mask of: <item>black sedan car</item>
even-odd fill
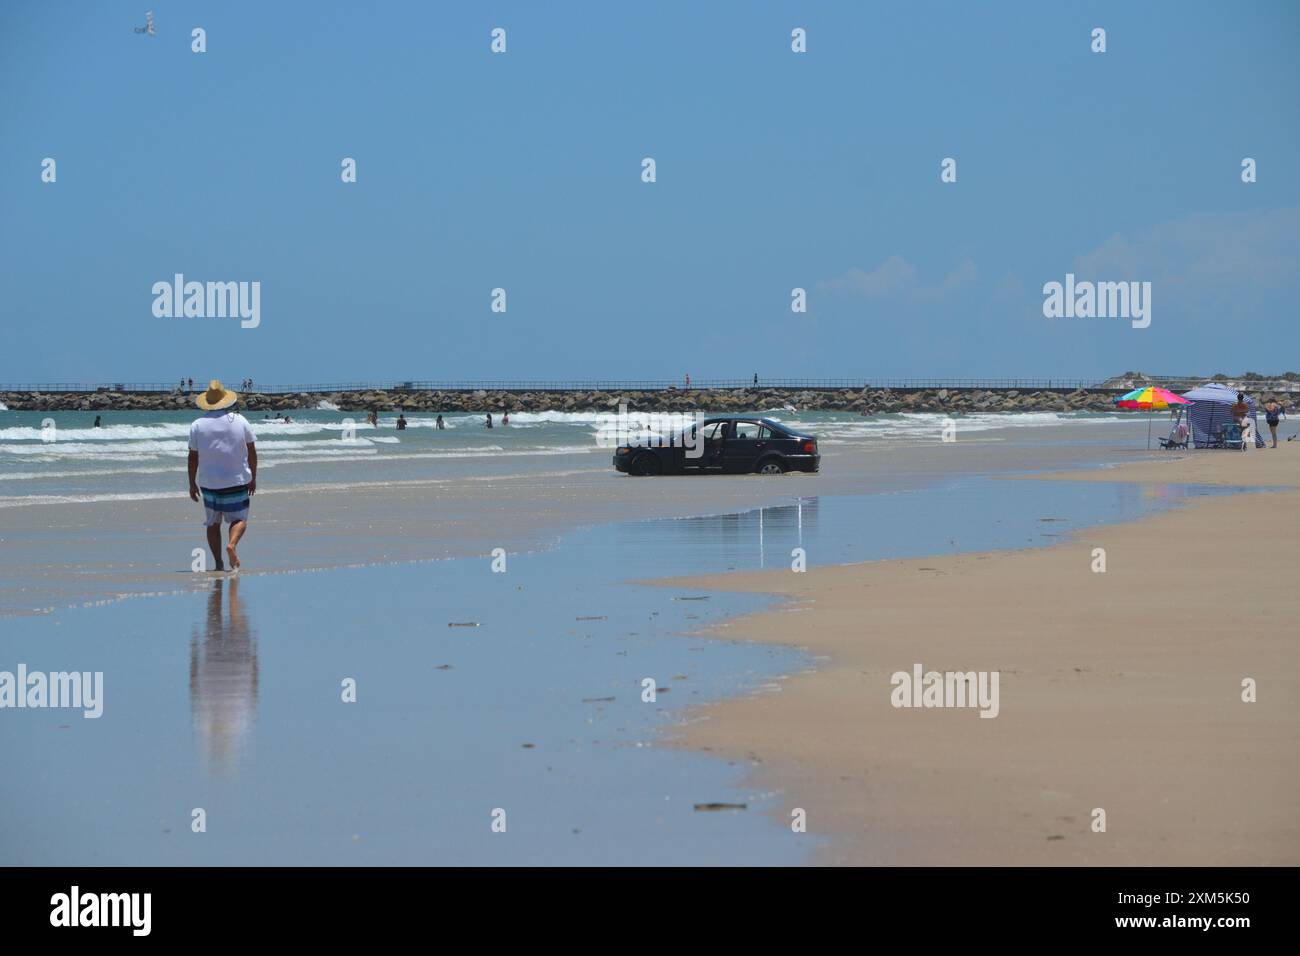
[[[617,470],[635,476],[670,474],[714,473],[778,475],[788,471],[818,472],[820,460],[816,438],[767,419],[739,417],[715,417],[662,440],[650,440],[643,444],[620,445],[616,450],[612,463]]]

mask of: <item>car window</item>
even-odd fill
[[[736,422],[734,425],[734,437],[739,440],[758,440],[761,427],[759,424],[752,422]]]
[[[723,422],[714,422],[703,427],[701,434],[705,440],[716,440],[722,437],[722,431]]]
[[[761,440],[765,441],[770,440],[773,436],[772,430],[766,426],[760,426],[758,437]]]

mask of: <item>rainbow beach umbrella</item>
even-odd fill
[[[1192,402],[1165,389],[1155,386],[1146,386],[1127,393],[1114,399],[1114,404],[1119,407],[1128,409],[1163,410],[1167,409],[1172,405],[1190,405]],[[1151,417],[1149,414],[1147,448],[1150,449]]]

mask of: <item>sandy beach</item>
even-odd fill
[[[5,794],[6,861],[36,864],[97,860],[141,864],[529,864],[798,865],[834,842],[822,811],[811,801],[813,839],[794,838],[780,817],[788,792],[751,773],[748,764],[662,744],[697,706],[748,695],[819,664],[807,652],[781,645],[705,640],[697,631],[779,605],[779,597],[643,587],[635,582],[787,567],[793,549],[806,549],[813,566],[1050,545],[1069,532],[1169,510],[1186,488],[1145,499],[1121,484],[998,480],[1016,475],[1074,470],[1107,474],[1104,463],[1145,461],[1144,421],[1116,416],[969,418],[957,442],[942,443],[933,418],[872,421],[849,415],[819,420],[827,452],[819,475],[631,478],[613,472],[606,449],[530,455],[538,446],[569,449],[580,424],[513,425],[478,454],[466,434],[405,434],[365,460],[328,461],[333,439],[300,433],[269,441],[240,574],[193,573],[190,562],[201,531],[196,504],[168,486],[173,422],[118,423],[122,463],[91,435],[60,444],[68,461],[29,498],[14,495],[0,510],[0,605],[10,669],[103,673],[103,719],[69,721],[58,709],[27,709],[0,723],[0,748],[13,763],[57,768],[15,780]],[[178,812],[198,805],[222,821],[221,839],[190,843]],[[481,816],[497,806],[509,809],[512,838],[497,841]],[[90,772],[99,783],[94,813],[85,812],[76,780]],[[359,680],[359,705],[339,698],[345,676]],[[746,812],[697,813],[712,804],[744,804]],[[643,699],[646,677],[656,678],[657,699]],[[364,768],[340,782],[339,767]],[[495,547],[509,559],[496,571]]]
[[[692,588],[778,593],[787,600],[779,609],[727,622],[709,631],[718,638],[798,646],[821,662],[816,671],[787,678],[775,689],[697,709],[676,737],[677,744],[747,764],[753,786],[779,791],[784,826],[795,808],[806,810],[808,833],[831,837],[814,861],[826,864],[1089,865],[1294,865],[1300,862],[1300,832],[1293,809],[1300,773],[1293,756],[1300,741],[1300,652],[1295,637],[1300,598],[1290,580],[1300,558],[1300,446],[1284,443],[1279,449],[1244,453],[1196,452],[1174,458],[1028,479],[1127,482],[1141,495],[1159,495],[1172,483],[1265,488],[1256,494],[1204,497],[1138,522],[1087,529],[1054,547],[716,576],[690,581]],[[1000,672],[1000,709],[992,720],[969,708],[894,708],[890,675],[920,663],[927,670]],[[1244,680],[1256,682],[1257,701],[1242,702]],[[1105,832],[1092,829],[1097,808],[1105,810]],[[1105,572],[1094,571],[1096,548],[1105,549]]]
[[[482,555],[499,546],[512,552],[546,546],[565,529],[633,518],[640,520],[726,513],[772,505],[800,496],[889,491],[945,480],[953,476],[1078,467],[1108,459],[1146,456],[1126,443],[1142,432],[1140,422],[1110,424],[991,429],[950,444],[939,443],[937,427],[912,443],[831,446],[820,476],[790,475],[774,482],[757,476],[718,476],[705,481],[676,478],[657,482],[629,480],[612,470],[609,450],[597,449],[556,457],[497,460],[457,459],[419,461],[412,470],[429,478],[394,478],[383,463],[355,462],[332,483],[286,478],[282,469],[265,468],[255,501],[243,572],[248,575]],[[201,510],[184,494],[182,458],[165,475],[173,490],[117,500],[76,500],[62,496],[0,511],[0,617],[114,599],[121,595],[205,589],[202,576],[191,574],[191,549],[202,545]],[[1105,435],[1105,446],[1087,444]]]

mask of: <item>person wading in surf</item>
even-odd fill
[[[188,463],[189,493],[192,500],[203,499],[207,540],[217,570],[225,570],[221,549],[221,524],[223,519],[229,523],[229,539],[225,551],[231,570],[238,570],[240,563],[236,549],[247,528],[250,498],[256,489],[257,460],[254,434],[247,420],[233,408],[240,397],[214,378],[206,391],[196,397],[196,405],[206,413],[193,423],[190,430]]]

